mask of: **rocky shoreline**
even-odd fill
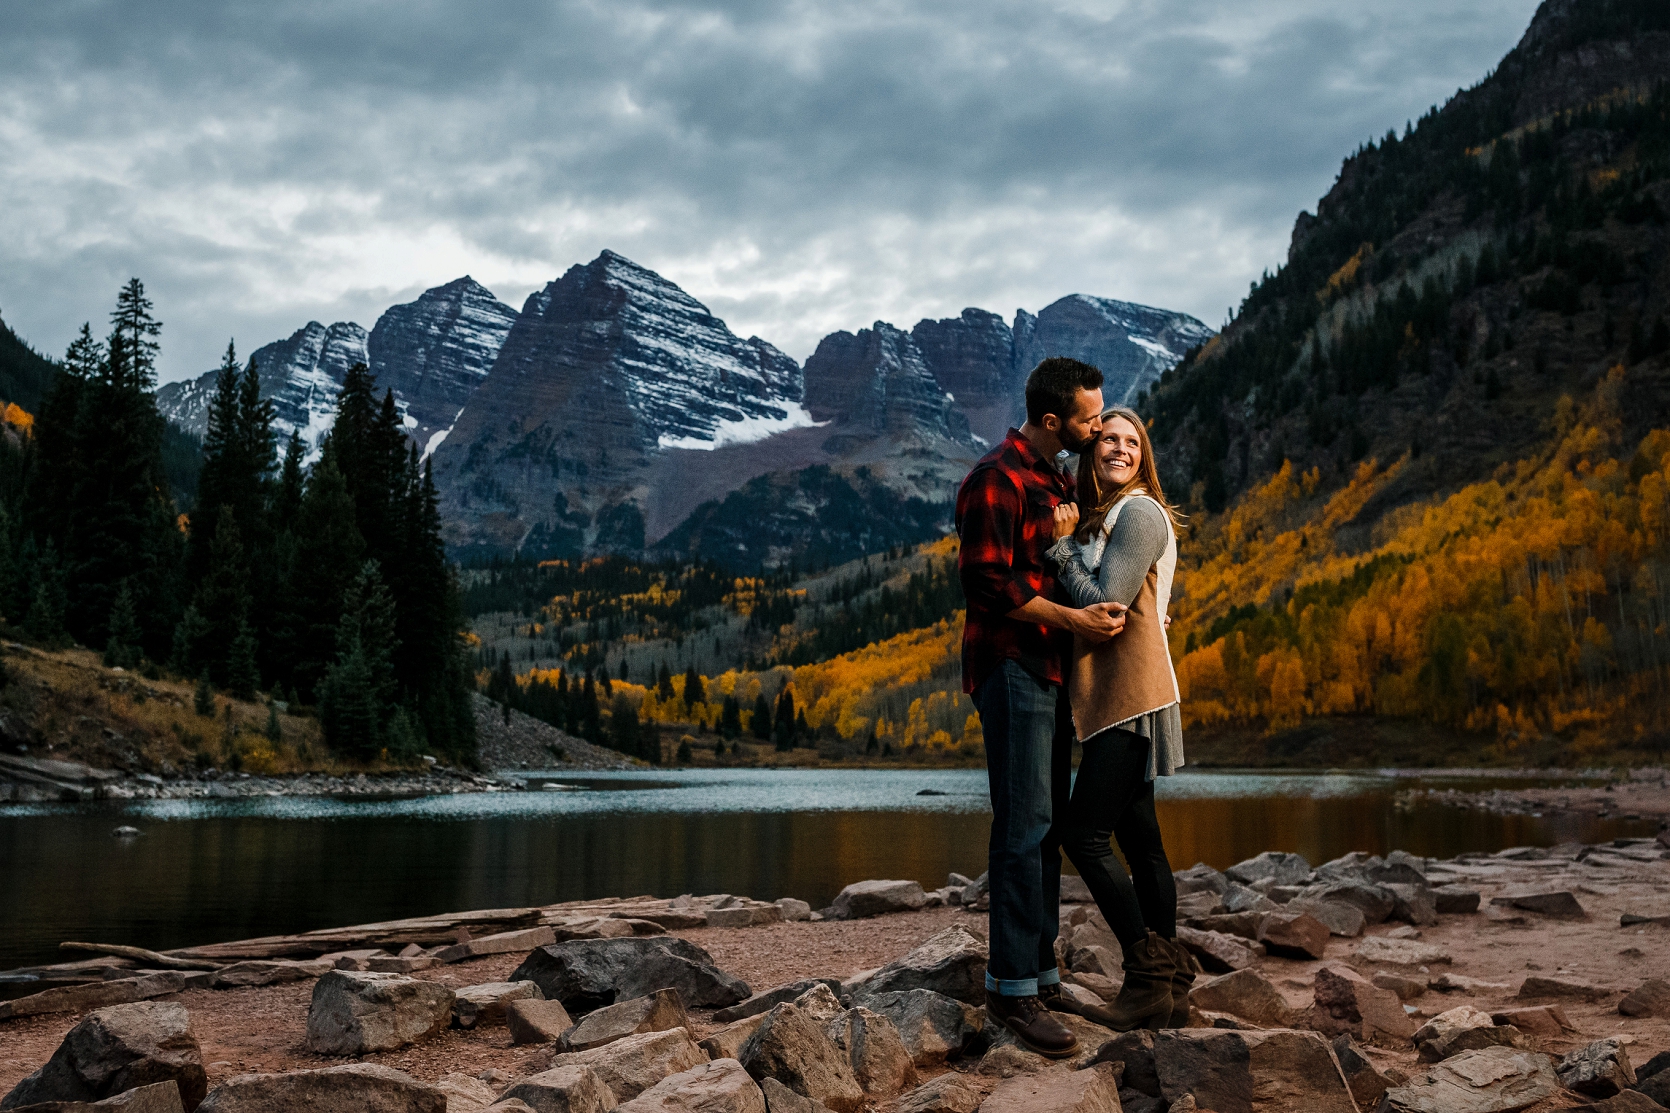
[[[0,1088],[9,1109],[46,1101],[120,1102],[127,1108],[262,1112],[301,1107],[465,1113],[556,1109],[723,1113],[922,1113],[1235,1110],[1445,1113],[1586,1108],[1651,1112],[1670,1096],[1670,834],[1581,847],[1519,848],[1446,860],[1354,854],[1314,868],[1296,855],[1269,852],[1220,872],[1201,865],[1178,873],[1182,938],[1204,968],[1190,991],[1188,1029],[1118,1034],[1066,1015],[1082,1046],[1076,1058],[1051,1063],[1024,1050],[983,1016],[983,880],[954,876],[932,893],[913,881],[856,882],[826,909],[726,895],[627,899],[472,912],[161,952],[84,943],[77,961],[0,976],[42,986],[0,1006]],[[1118,945],[1076,878],[1064,887],[1058,950],[1068,994],[1093,1003],[1118,993]],[[110,1082],[123,1076],[156,1084],[155,1092]]]

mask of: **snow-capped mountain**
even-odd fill
[[[294,430],[312,450],[333,422],[337,396],[348,369],[354,364],[368,362],[366,330],[354,322],[338,322],[327,327],[314,320],[284,340],[271,343],[256,350],[250,357],[257,369],[262,396],[273,401],[275,412],[274,428],[282,444]],[[209,371],[193,380],[166,384],[158,390],[157,403],[159,411],[174,424],[200,437],[206,432],[209,403],[213,394],[216,372]]]
[[[514,309],[496,299],[490,291],[467,275],[426,291],[416,300],[389,308],[379,318],[369,337],[369,366],[380,387],[393,388],[411,434],[427,455],[444,439],[466,402],[488,375],[518,315]]]
[[[814,417],[831,422],[846,435],[926,435],[959,442],[969,442],[968,419],[935,377],[910,335],[885,322],[880,321],[855,335],[841,330],[825,337],[805,365],[806,405]]]
[[[370,334],[355,322],[341,322],[326,326],[312,321],[286,339],[258,348],[250,357],[256,366],[263,396],[275,404],[275,426],[281,445],[293,431],[300,433],[311,454],[331,425],[341,384],[353,363],[366,363],[376,376],[379,389],[392,389],[408,432],[424,447],[443,435],[493,363],[517,313],[467,276],[425,292],[412,302],[391,307],[382,314]],[[204,435],[216,372],[210,371],[192,380],[167,384],[158,390],[158,408],[168,420],[198,436]]]

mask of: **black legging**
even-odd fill
[[[1064,819],[1058,822],[1060,843],[1084,880],[1110,928],[1127,949],[1141,942],[1149,929],[1167,940],[1176,936],[1176,885],[1164,849],[1155,811],[1154,782],[1146,778],[1150,740],[1118,728],[1100,732],[1083,745],[1084,752]],[[1110,836],[1116,837],[1130,872],[1123,868],[1110,847]]]

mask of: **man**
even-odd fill
[[[1077,1038],[1040,1003],[1040,993],[1059,993],[1060,976],[1053,949],[1058,930],[1060,858],[1054,842],[1046,842],[1053,818],[1052,792],[1065,793],[1073,735],[1067,700],[1060,698],[1073,633],[1098,642],[1116,635],[1124,624],[1123,607],[1109,603],[1078,610],[1057,604],[1054,572],[1044,555],[1051,542],[1054,506],[1073,499],[1071,479],[1055,464],[1058,454],[1084,450],[1100,433],[1102,373],[1076,359],[1045,359],[1031,372],[1025,388],[1027,422],[976,464],[959,489],[955,514],[960,540],[959,573],[967,604],[963,651],[963,682],[980,716],[986,749],[993,816],[990,843],[990,954],[986,977],[988,1014],[1008,1026],[1027,1047],[1048,1057],[1065,1058],[1077,1052]]]

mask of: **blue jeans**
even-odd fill
[[[1039,986],[1061,981],[1053,946],[1059,931],[1060,843],[1051,826],[1057,803],[1064,815],[1069,782],[1073,733],[1069,707],[1060,687],[1039,680],[1013,660],[1004,660],[972,694],[984,735],[993,816],[989,848],[990,940],[986,987],[1005,996],[1035,996]]]

